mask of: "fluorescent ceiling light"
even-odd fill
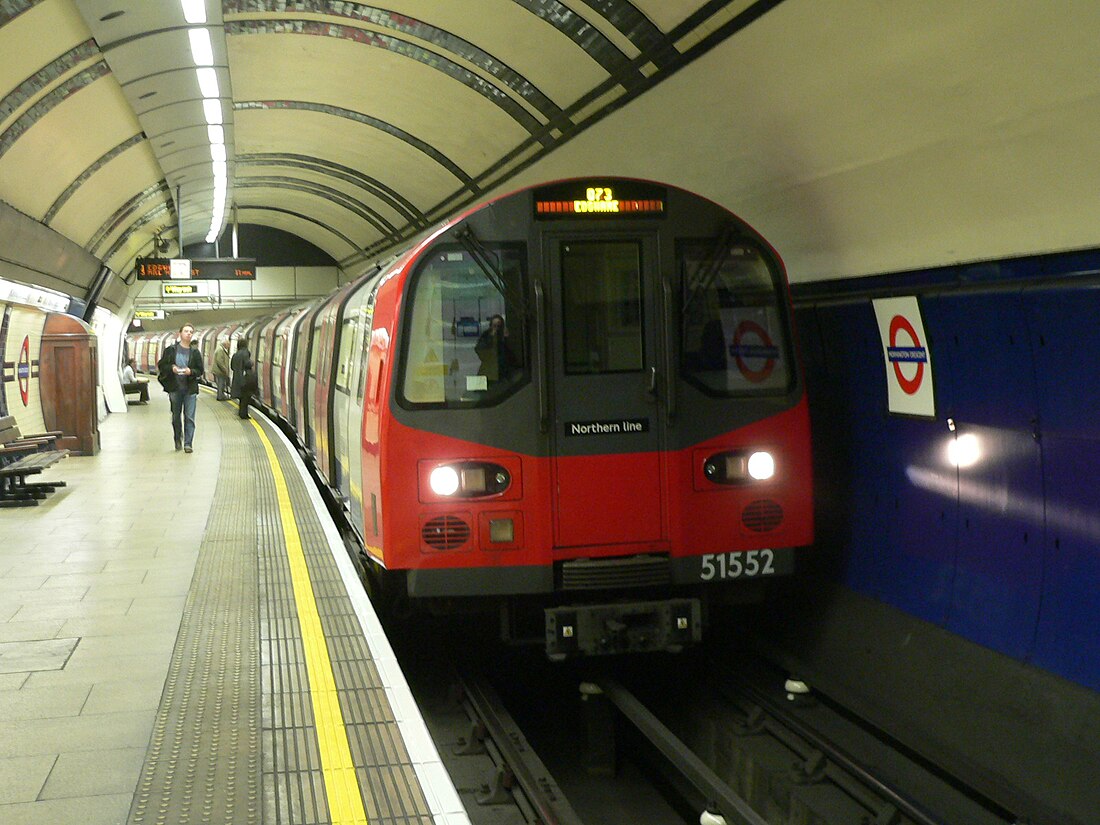
[[[224,130],[223,126],[217,125],[208,125],[208,133],[209,141],[213,144],[224,144]]]
[[[211,125],[219,125],[223,123],[221,103],[220,99],[203,99],[203,106],[206,122]]]
[[[227,165],[225,161],[217,161],[212,164],[212,173],[215,180],[227,180]]]
[[[181,0],[181,4],[186,22],[190,24],[201,24],[207,22],[207,15],[205,7],[205,0]]]
[[[226,162],[226,148],[224,144],[211,144],[210,148],[212,160],[216,162]]]
[[[219,98],[219,87],[216,70],[214,68],[206,67],[196,69],[201,96],[205,98]]]
[[[201,28],[193,28],[188,30],[191,50],[194,62],[198,66],[213,66],[213,61],[212,44],[208,30]]]

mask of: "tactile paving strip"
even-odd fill
[[[223,436],[222,469],[147,758],[128,822],[133,823],[330,823],[330,817],[310,697],[306,662],[272,472],[258,436],[225,405],[203,404],[215,410]],[[281,441],[271,437],[289,491],[328,649],[367,818],[372,825],[431,824],[432,817],[382,684],[304,484]]]
[[[255,518],[256,501],[251,441],[231,409],[218,404],[215,415],[222,430],[222,466],[207,527],[186,603],[148,753],[128,820],[131,825],[201,823],[260,823],[259,672],[256,639],[258,635]]]
[[[303,482],[281,441],[271,438],[287,484],[328,649],[366,814],[371,825],[431,824],[432,817],[367,644]],[[320,762],[313,725],[300,629],[296,620],[291,577],[275,506],[261,506],[260,524],[261,668],[263,675],[263,803],[266,822],[328,823]],[[257,465],[257,492],[261,502],[274,501],[275,495],[270,469],[262,473]]]

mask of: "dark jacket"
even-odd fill
[[[250,395],[255,389],[254,367],[248,347],[238,348],[233,355],[231,361],[232,376],[230,394],[234,398],[241,398],[242,392],[247,391]]]
[[[180,380],[185,381],[188,394],[199,394],[199,380],[204,372],[202,354],[196,345],[190,348],[188,365],[191,371],[190,376],[178,376],[172,372],[172,368],[175,363],[178,342],[165,348],[158,362],[158,380],[165,392],[173,392],[180,388]]]

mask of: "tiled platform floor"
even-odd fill
[[[38,506],[0,511],[0,823],[79,823],[86,825],[125,822],[144,759],[214,492],[221,456],[221,439],[206,400],[200,401],[194,454],[174,452],[166,395],[153,391],[150,404],[107,417],[101,424],[102,451],[97,457],[68,457],[44,475],[68,483]]]

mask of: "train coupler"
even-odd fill
[[[663,651],[678,652],[686,646],[698,643],[702,637],[702,607],[699,599],[680,599],[588,605],[572,605],[544,609],[546,650],[549,659],[558,660],[577,655],[610,655],[628,653]]]

